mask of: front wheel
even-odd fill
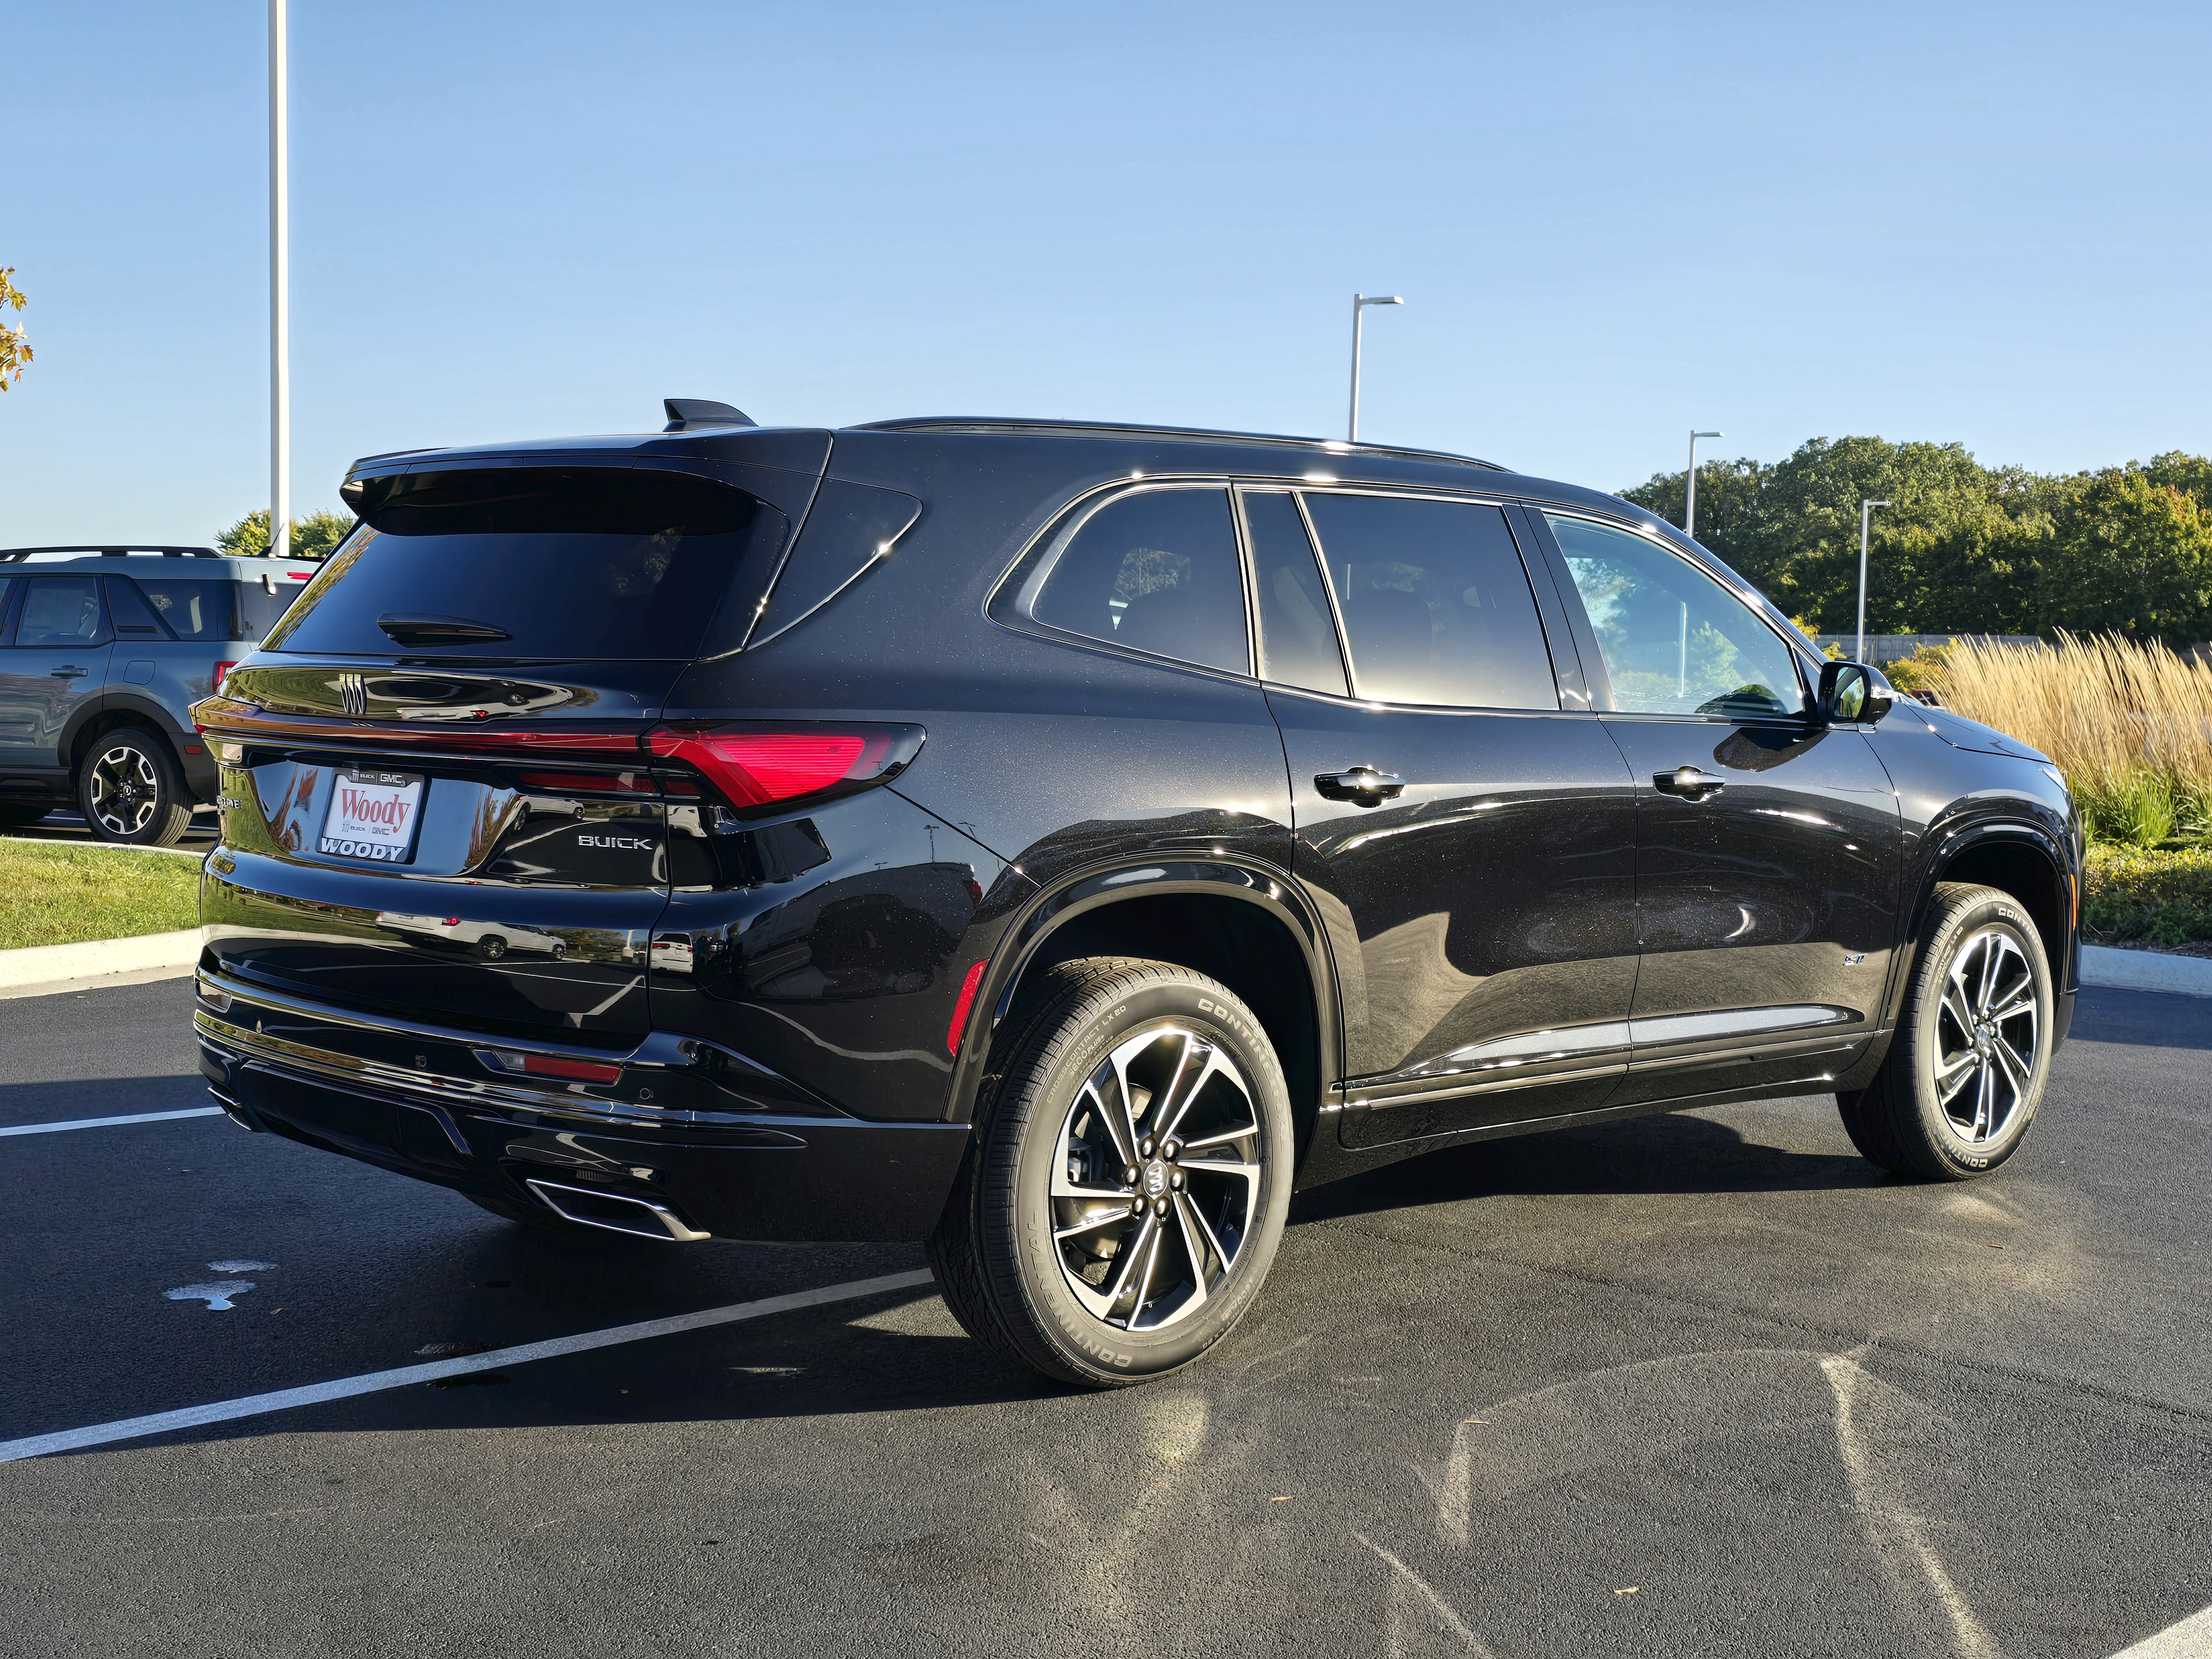
[[[78,790],[79,807],[94,836],[110,842],[167,847],[179,840],[190,826],[192,809],[174,761],[164,741],[140,727],[124,726],[99,736],[79,770]]]
[[[2051,975],[2040,937],[2023,908],[2008,894],[1986,887],[1943,884],[1937,888],[1889,1054],[1868,1088],[1837,1096],[1844,1126],[1863,1156],[1895,1173],[1950,1181],[1974,1178],[2003,1164],[2023,1142],[2045,1092],[2053,1047]]]
[[[948,1303],[965,1329],[1003,1355],[1059,1380],[1094,1387],[1127,1385],[1188,1365],[1224,1337],[1255,1299],[1281,1236],[1291,1184],[1291,1114],[1280,1064],[1259,1021],[1235,994],[1208,977],[1167,963],[1098,957],[1056,966],[1021,1029],[995,1046],[969,1157],[928,1249],[933,1268]]]

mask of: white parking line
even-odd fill
[[[2203,1659],[2212,1653],[2212,1607],[2208,1607],[2114,1656],[2112,1659]]]
[[[35,1134],[224,1115],[221,1107],[204,1107],[142,1114],[4,1127],[0,1127],[0,1137]]]
[[[933,1281],[928,1270],[915,1270],[507,1348],[159,1413],[0,1443],[0,1461],[19,1460],[271,1413],[654,1338],[759,1318],[778,1313],[925,1285]]]

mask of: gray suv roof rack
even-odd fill
[[[175,546],[137,544],[31,547],[0,550],[0,562],[22,562],[37,554],[95,554],[106,556],[127,556],[132,554],[156,554],[167,557],[188,557],[218,558],[228,556],[217,550],[201,546]]]

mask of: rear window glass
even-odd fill
[[[135,584],[151,608],[179,640],[225,641],[241,636],[234,630],[234,583],[226,580],[193,580],[140,577]]]
[[[1160,655],[1241,673],[1249,671],[1241,564],[1225,489],[1146,489],[1109,501],[1082,524],[1052,568],[1031,608],[1032,617],[1048,625]]]
[[[1341,611],[1358,696],[1402,703],[1510,708],[1556,708],[1559,706],[1548,650],[1524,568],[1502,513],[1497,507],[1378,495],[1311,494],[1304,497]]]
[[[780,555],[788,526],[781,513],[742,491],[690,475],[642,470],[526,468],[442,471],[375,481],[359,502],[362,522],[265,640],[264,648],[304,653],[556,659],[687,659],[698,655],[735,577]],[[503,632],[505,641],[400,646],[377,625],[382,615],[436,616]]]
[[[304,591],[304,586],[280,570],[264,579],[238,583],[237,592],[240,612],[238,637],[256,640],[264,639],[289,607]]]

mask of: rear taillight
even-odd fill
[[[921,727],[747,723],[684,724],[659,727],[648,735],[647,743],[656,756],[691,767],[737,808],[757,808],[850,792],[886,781],[904,768],[919,750],[925,735]]]
[[[221,691],[228,672],[237,665],[237,659],[219,661],[215,665],[213,684],[215,690]]]

